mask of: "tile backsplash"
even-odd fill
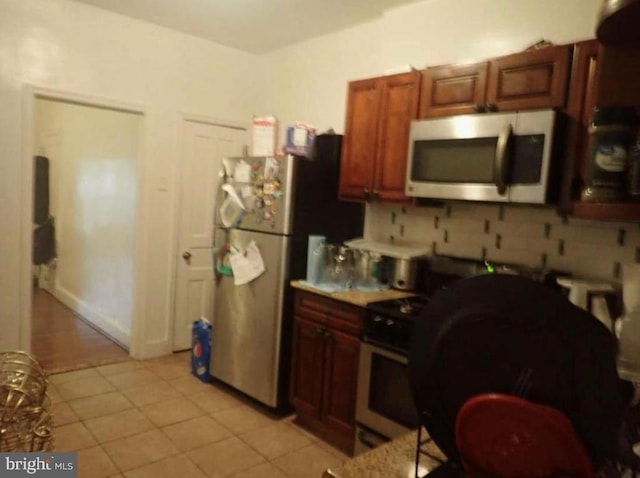
[[[640,224],[628,222],[600,222],[560,216],[554,208],[454,202],[438,206],[417,207],[386,204],[367,204],[365,223],[365,237],[376,240],[392,241],[401,244],[405,242],[431,245],[436,253],[462,257],[491,260],[497,262],[521,264],[569,272],[577,277],[615,281],[621,280],[622,264],[640,262]]]

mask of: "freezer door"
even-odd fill
[[[233,186],[246,207],[247,213],[236,226],[241,229],[267,232],[275,234],[291,234],[292,228],[292,211],[297,159],[289,155],[274,157],[249,157],[223,158],[224,167],[221,184],[227,183]],[[227,193],[220,190],[217,204],[222,205]],[[221,226],[220,213],[219,209],[216,213],[216,224]]]
[[[262,275],[245,285],[234,286],[233,276],[216,275],[214,289],[213,337],[210,369],[212,376],[230,385],[269,406],[276,407],[278,391],[282,325],[284,292],[287,281],[288,257],[290,237],[232,229],[217,228],[215,232],[215,246],[220,247],[229,244],[243,251],[253,239],[260,250],[266,270]]]

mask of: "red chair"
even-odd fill
[[[504,394],[481,394],[468,399],[461,408],[457,416],[455,429],[456,441],[464,468],[471,478],[540,478],[559,477],[590,478],[595,476],[594,468],[584,446],[571,423],[564,414],[552,407],[536,404],[518,397]]]

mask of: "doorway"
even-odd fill
[[[135,249],[138,191],[138,176],[143,113],[104,106],[35,95],[32,120],[34,157],[33,236],[32,242],[31,349],[34,356],[49,372],[88,367],[128,359],[134,318],[136,254]]]

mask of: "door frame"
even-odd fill
[[[174,335],[174,331],[176,316],[176,302],[178,271],[178,256],[180,252],[180,215],[183,202],[183,192],[184,162],[178,160],[176,166],[176,173],[173,185],[175,192],[176,190],[175,206],[172,219],[175,226],[170,245],[171,257],[169,266],[170,268],[170,298],[169,308],[170,312],[169,329],[169,348],[173,351]],[[204,115],[182,112],[178,116],[179,125],[177,129],[176,152],[176,157],[181,159],[185,146],[185,123],[191,122],[240,130],[245,130],[248,136],[251,130],[251,125],[250,123],[212,117]],[[247,147],[250,143],[249,137],[247,139]]]
[[[147,178],[148,149],[149,141],[148,108],[141,105],[108,98],[84,95],[27,84],[23,84],[22,164],[21,225],[20,245],[21,249],[20,260],[19,298],[20,302],[20,349],[30,352],[31,347],[32,317],[32,280],[31,276],[32,250],[33,175],[34,171],[32,159],[36,152],[34,137],[35,133],[35,105],[37,99],[45,99],[92,107],[100,108],[141,115],[143,121],[140,129],[139,154],[137,161],[137,193],[136,216],[134,236],[134,302],[129,353],[132,357],[140,356],[144,350],[144,328],[147,260],[144,251],[145,230],[147,225],[145,185],[148,183]]]

